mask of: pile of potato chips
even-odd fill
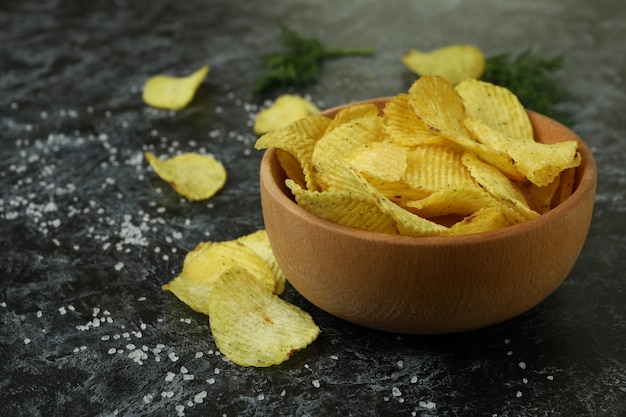
[[[195,311],[208,315],[211,331],[218,349],[234,363],[243,366],[265,367],[282,363],[295,352],[305,348],[318,337],[320,330],[308,313],[278,297],[284,290],[285,278],[275,259],[265,229],[230,241],[200,243],[195,249],[186,255],[181,273],[162,288],[169,291]]]
[[[489,231],[536,218],[567,198],[573,190],[575,169],[582,161],[575,141],[546,144],[536,142],[528,114],[515,95],[505,88],[473,79],[465,79],[456,85],[440,76],[420,76],[406,94],[399,94],[388,101],[382,110],[370,103],[352,105],[342,110],[332,119],[322,116],[309,116],[260,137],[255,144],[256,149],[276,148],[278,158],[288,178],[286,182],[299,205],[318,216],[343,225],[371,231],[412,236],[455,235]]]

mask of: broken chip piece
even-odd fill
[[[298,307],[285,301],[261,286],[251,273],[241,267],[234,267],[224,272],[215,283],[209,302],[209,323],[214,340],[220,352],[237,365],[243,366],[266,367],[279,364],[287,360],[296,352],[305,348],[318,337],[320,330],[310,315]]]
[[[144,85],[142,98],[146,104],[152,107],[171,110],[180,110],[186,107],[191,101],[195,95],[199,87],[206,77],[209,71],[209,66],[203,66],[189,75],[182,77],[177,77],[166,75],[157,75],[149,78]]]
[[[150,152],[146,152],[145,156],[151,166],[159,177],[168,183],[180,194],[191,201],[199,201],[208,199],[214,196],[224,185],[226,181],[227,174],[223,164],[211,156],[194,153],[186,153],[175,156],[171,158],[162,160]]]

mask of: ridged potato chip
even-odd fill
[[[456,84],[468,78],[480,78],[485,70],[485,59],[481,50],[473,45],[463,44],[452,45],[436,49],[428,52],[412,49],[402,58],[402,62],[413,72],[421,76],[430,75],[435,75],[443,77],[451,83]]]
[[[455,87],[463,102],[467,118],[478,119],[493,129],[512,139],[522,141],[534,141],[532,124],[525,109],[515,94],[506,88],[482,81],[471,79],[466,79]]]
[[[425,190],[430,193],[447,188],[462,188],[473,185],[474,181],[462,162],[460,153],[455,152],[452,148],[436,145],[422,145],[409,149],[407,156],[407,166],[403,175],[402,180],[413,188]]]
[[[468,152],[463,154],[462,161],[478,184],[494,196],[515,208],[521,214],[529,220],[538,216],[539,214],[530,208],[522,192],[513,185],[509,179],[496,168],[482,161],[473,153]]]
[[[493,203],[493,197],[486,191],[476,184],[472,184],[461,188],[448,187],[434,192],[428,196],[420,200],[408,201],[404,203],[405,207],[410,211],[422,217],[429,218],[434,218],[451,215],[468,216]]]
[[[274,275],[275,284],[274,293],[281,295],[285,288],[286,279],[275,258],[267,233],[266,229],[262,229],[255,232],[237,238],[236,241],[241,243],[250,248],[268,264]]]
[[[270,291],[275,291],[277,284],[275,276],[271,265],[251,248],[242,242],[234,241],[224,241],[220,242],[204,242],[197,245],[195,249],[186,255],[181,273],[162,288],[169,291],[195,311],[209,315],[208,304],[215,282],[224,271],[236,266],[243,267],[252,274],[262,287]]]
[[[173,110],[180,110],[186,107],[191,102],[197,91],[209,72],[209,66],[203,66],[187,76],[181,77],[176,77],[165,75],[157,75],[149,78],[144,85],[142,97],[145,103],[152,107]]]
[[[378,107],[376,105],[369,103],[361,103],[343,109],[338,112],[332,120],[329,125],[326,132],[327,133],[339,126],[345,123],[356,119],[367,118],[374,118],[378,117],[379,113]]]
[[[407,147],[426,144],[438,144],[452,146],[448,140],[434,132],[420,119],[416,115],[409,103],[409,98],[407,94],[398,94],[390,99],[385,106],[383,112],[386,122],[384,128],[387,135],[391,141],[399,145]]]
[[[579,166],[581,162],[580,155],[577,151],[578,145],[576,141],[569,141],[547,144],[533,141],[515,140],[493,129],[485,123],[478,119],[468,118],[465,122],[466,127],[470,128],[477,140],[488,147],[507,154],[514,160],[518,171],[528,180],[537,186],[547,186],[564,170]]]
[[[507,217],[500,208],[493,206],[488,206],[481,208],[469,216],[450,227],[444,234],[450,236],[485,232],[502,228],[510,225]]]
[[[296,121],[309,116],[317,115],[320,111],[318,107],[307,99],[299,96],[289,94],[285,94],[278,97],[271,106],[260,111],[256,117],[253,125],[253,129],[256,134],[264,134],[272,131],[281,129]]]
[[[312,155],[313,171],[322,189],[329,189],[333,186],[331,179],[335,170],[340,169],[336,167],[337,164],[342,163],[342,159],[345,155],[358,146],[376,141],[380,139],[383,131],[383,121],[382,117],[362,117],[349,120],[337,126],[333,129],[329,131],[316,142]]]
[[[286,152],[292,155],[299,163],[304,177],[304,185],[309,189],[321,189],[313,172],[312,154],[317,142],[325,133],[331,121],[330,119],[322,116],[311,116],[306,118],[295,121],[285,128],[265,134],[258,139],[255,144],[255,149],[260,149],[275,148]],[[287,174],[292,178],[291,173],[295,176],[300,176],[299,172],[291,161],[289,166],[283,165],[283,169],[288,170]]]
[[[168,159],[162,160],[150,152],[146,152],[145,156],[152,168],[159,177],[168,183],[181,195],[191,201],[199,201],[208,199],[214,196],[225,184],[227,177],[226,171],[222,163],[211,156],[194,153],[186,153],[178,155]]]
[[[326,191],[322,192],[306,190],[296,184],[291,179],[285,182],[295,197],[297,203],[303,208],[321,218],[349,227],[378,232],[396,234],[397,230],[394,219],[389,215],[381,211],[371,195],[362,191],[355,193],[348,190]]]
[[[344,161],[349,165],[363,174],[370,180],[389,183],[399,181],[407,167],[407,159],[408,147],[400,146],[388,141],[382,141],[369,143],[358,146],[344,156]]]
[[[361,175],[357,172],[354,173],[364,186],[373,197],[380,210],[384,213],[388,214],[396,223],[396,227],[401,235],[412,236],[429,236],[441,234],[446,230],[446,227],[429,220],[416,215],[404,209],[396,204],[370,183]]]
[[[224,272],[216,281],[209,303],[209,323],[214,340],[220,352],[237,365],[243,366],[266,367],[279,364],[287,360],[296,352],[305,348],[318,337],[320,330],[308,313],[285,301],[261,286],[255,278],[244,268],[236,267]]]

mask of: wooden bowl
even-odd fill
[[[326,312],[353,323],[375,329],[403,334],[434,334],[458,332],[481,328],[508,320],[534,307],[556,290],[570,272],[580,253],[590,226],[596,191],[597,168],[591,150],[575,133],[553,120],[537,113],[529,112],[537,140],[546,143],[577,139],[583,163],[577,168],[575,191],[566,201],[536,219],[490,232],[459,236],[406,237],[353,229],[317,217],[296,204],[284,184],[285,175],[277,160],[275,150],[269,148],[264,155],[260,169],[261,200],[265,226],[277,261],[292,286],[308,300]],[[388,98],[366,100],[382,107]],[[341,107],[323,112],[332,118]]]

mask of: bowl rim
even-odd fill
[[[446,236],[437,235],[416,237],[384,233],[359,229],[339,224],[323,218],[316,216],[297,204],[291,197],[286,194],[286,186],[279,185],[275,179],[274,172],[283,172],[278,161],[275,148],[266,149],[262,158],[260,168],[260,176],[265,185],[268,192],[274,197],[275,201],[295,215],[328,231],[345,235],[349,235],[357,239],[404,246],[460,246],[475,243],[506,239],[511,236],[529,233],[539,228],[545,223],[564,214],[590,193],[595,193],[597,182],[597,165],[591,149],[574,131],[553,119],[539,113],[527,110],[531,118],[546,119],[556,127],[569,131],[578,142],[578,149],[582,157],[581,165],[577,168],[576,183],[576,189],[566,200],[554,208],[536,218],[517,224],[490,231],[462,235]],[[392,97],[381,97],[357,101],[330,108],[320,113],[321,116],[333,116],[341,109],[351,105],[369,103],[379,103]]]

